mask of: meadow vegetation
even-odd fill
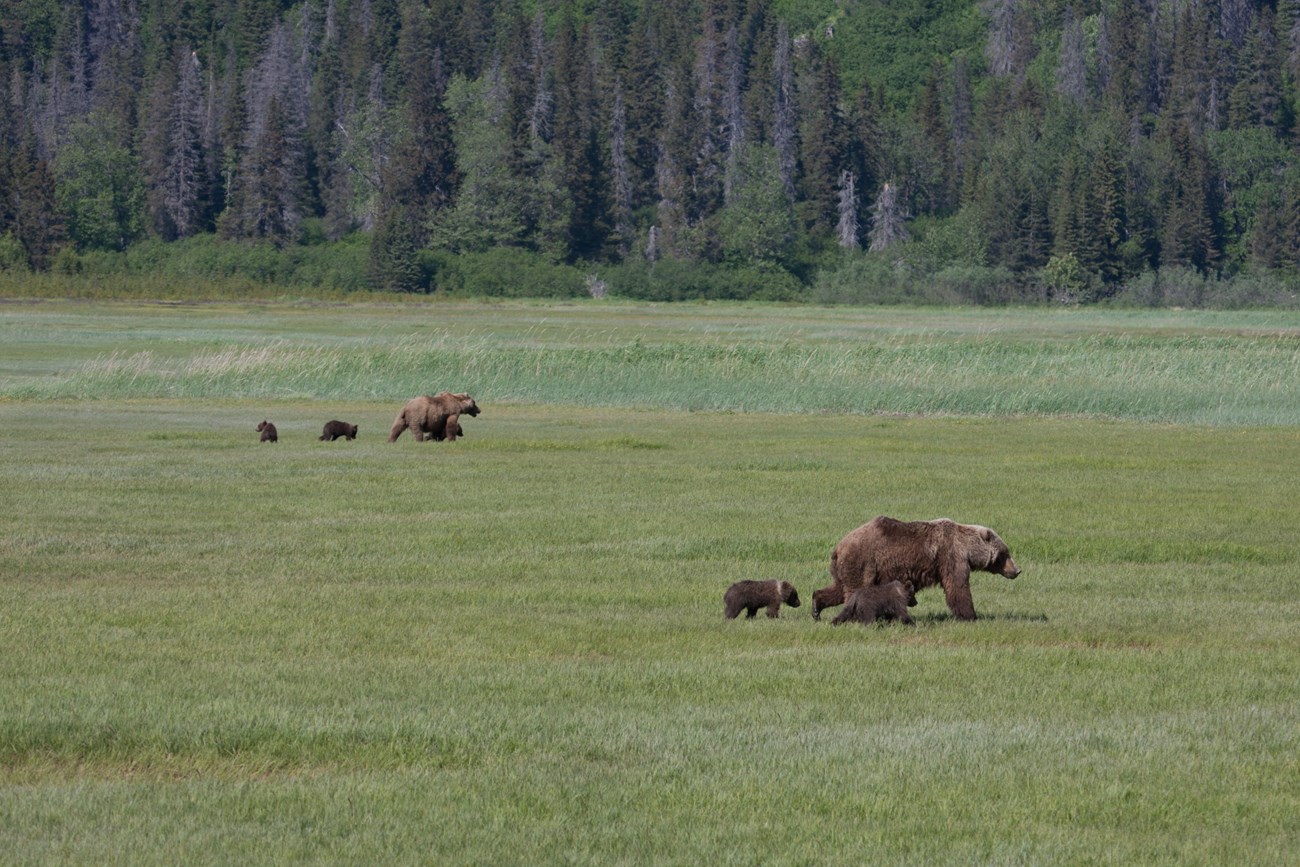
[[[64,302],[0,307],[0,479],[8,505],[0,547],[0,848],[9,862],[765,863],[1286,863],[1300,846],[1300,664],[1295,370],[1300,320],[1293,314],[862,310],[723,305],[540,304],[318,305],[110,305]],[[1025,573],[1017,580],[975,576],[976,623],[953,622],[937,590],[921,593],[916,627],[833,628],[791,608],[779,620],[723,621],[722,592],[735,579],[788,578],[806,599],[825,582],[828,551],[843,533],[878,514],[980,521],[1000,531]],[[443,388],[468,389],[484,409],[454,445],[383,440],[403,397]],[[357,442],[317,442],[329,417],[361,425]],[[260,445],[253,427],[265,416],[279,425],[280,444]]]

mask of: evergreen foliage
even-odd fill
[[[0,131],[0,234],[29,268],[47,268],[60,256],[86,256],[211,232],[242,245],[300,246],[310,225],[334,243],[361,231],[372,245],[368,272],[373,288],[430,291],[444,285],[425,264],[505,248],[584,271],[627,265],[629,275],[662,271],[697,277],[705,269],[771,275],[800,294],[837,269],[871,273],[859,260],[885,250],[917,280],[984,267],[1046,297],[1094,300],[1118,295],[1145,274],[1185,267],[1214,280],[1273,275],[1285,283],[1300,270],[1300,125],[1300,3],[1290,0],[1168,4],[1147,0],[984,0],[820,2],[705,0],[539,4],[515,0],[210,0],[186,4],[7,3],[0,17],[0,78],[9,86]]]

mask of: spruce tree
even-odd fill
[[[35,133],[28,127],[10,154],[8,170],[9,213],[12,222],[9,228],[22,247],[30,267],[36,270],[47,269],[53,254],[66,239],[65,225],[55,197],[55,182],[48,163],[38,155]]]
[[[811,43],[808,47],[807,64],[799,94],[799,117],[800,162],[804,218],[809,230],[815,235],[829,238],[834,232],[838,219],[838,200],[840,171],[846,164],[846,136],[840,104],[840,85],[835,59]]]
[[[200,230],[204,214],[207,189],[206,160],[202,145],[203,116],[201,70],[196,53],[181,51],[176,87],[167,111],[167,156],[161,180],[162,200],[162,214],[166,221],[163,231],[167,237],[186,237]]]

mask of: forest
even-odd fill
[[[7,106],[0,114],[0,271],[250,278],[342,290],[499,295],[617,295],[645,299],[739,298],[864,303],[1129,303],[1157,306],[1293,306],[1300,303],[1300,0],[272,0],[0,0],[0,77]]]

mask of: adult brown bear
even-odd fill
[[[407,402],[394,421],[388,440],[394,443],[403,431],[410,427],[417,442],[426,439],[454,441],[462,432],[459,423],[460,415],[478,416],[480,409],[468,393],[442,392],[436,395],[417,397]]]
[[[812,616],[817,620],[824,608],[844,603],[847,596],[859,587],[883,584],[894,580],[910,583],[915,591],[938,585],[943,587],[949,609],[957,619],[972,620],[976,617],[969,585],[971,570],[987,571],[1014,580],[1020,573],[1006,545],[994,530],[982,526],[957,523],[947,519],[905,522],[880,515],[846,535],[836,546],[831,556],[831,585],[813,592]]]

